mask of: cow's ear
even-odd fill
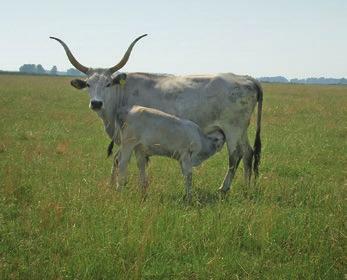
[[[72,86],[76,88],[77,89],[82,89],[86,87],[87,87],[87,85],[86,81],[79,79],[75,79],[70,82]]]
[[[123,86],[125,84],[127,76],[125,73],[120,73],[122,74],[119,74],[115,77],[114,77],[112,81],[112,85],[121,85]]]

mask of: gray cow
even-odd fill
[[[223,133],[218,131],[208,135],[204,134],[198,125],[189,120],[179,118],[156,109],[139,106],[134,106],[130,109],[122,108],[118,109],[117,120],[121,127],[120,132],[121,143],[118,158],[119,175],[118,180],[118,188],[122,188],[126,184],[127,178],[126,171],[132,152],[135,151],[138,167],[140,170],[140,182],[143,193],[145,193],[148,183],[145,172],[147,155],[159,155],[173,158],[179,161],[183,175],[185,179],[186,198],[191,201],[192,167],[198,165],[221,149],[225,141]]]
[[[120,77],[113,75],[125,65],[136,42],[146,35],[143,35],[134,40],[119,63],[109,69],[95,69],[84,66],[78,62],[64,42],[57,38],[51,37],[59,42],[63,46],[69,60],[76,68],[87,75],[86,79],[76,79],[71,81],[71,85],[78,89],[88,88],[90,99],[90,108],[96,112],[103,121],[108,136],[120,145],[119,126],[116,119],[115,105],[119,100],[118,90],[122,88],[125,97],[122,103],[128,106],[139,105],[157,109],[184,119],[188,119],[199,125],[205,134],[221,130],[225,136],[226,143],[229,155],[229,165],[228,170],[220,189],[224,193],[228,191],[241,158],[243,159],[246,183],[250,181],[252,168],[257,176],[260,161],[261,147],[260,133],[261,129],[262,101],[263,94],[260,84],[254,79],[248,76],[240,76],[229,73],[210,75],[196,75],[180,76],[144,73],[128,73],[125,85],[116,82]],[[250,146],[247,131],[252,113],[257,103],[258,109],[254,149]]]

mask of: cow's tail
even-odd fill
[[[258,106],[257,110],[256,131],[255,140],[253,150],[254,148],[254,156],[253,169],[255,176],[255,178],[257,178],[259,174],[259,168],[261,156],[261,134],[260,136],[261,130],[261,123],[262,109],[263,95],[263,91],[261,86],[259,82],[255,82],[256,85],[258,93],[257,98]]]
[[[111,153],[112,155],[114,145],[114,141],[112,140],[108,146],[107,151],[107,158],[110,157]]]

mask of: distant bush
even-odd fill
[[[261,77],[257,79],[262,82],[277,83],[287,83],[289,82],[288,79],[282,76],[277,76],[273,77]]]
[[[50,71],[49,74],[52,75],[57,75],[58,73],[57,66],[54,65]]]
[[[71,68],[66,71],[66,75],[71,76],[83,76],[84,74],[78,70],[74,68]]]
[[[57,66],[52,66],[51,70],[47,70],[40,64],[34,65],[36,64],[23,64],[19,69],[20,74],[21,73],[29,74],[46,75],[56,75],[67,76],[65,75],[72,76],[84,76],[84,74],[78,70],[74,68],[69,68],[66,72],[62,71],[58,71]]]
[[[37,68],[35,64],[26,64],[22,65],[19,69],[20,72],[27,73],[35,73],[36,75],[37,71]]]

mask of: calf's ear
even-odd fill
[[[112,81],[112,85],[124,85],[127,77],[128,76],[124,73],[120,73],[122,74],[119,74],[115,77],[114,77]]]
[[[87,83],[83,80],[79,79],[75,79],[70,82],[72,86],[76,88],[77,89],[82,89],[86,87],[87,87]]]

